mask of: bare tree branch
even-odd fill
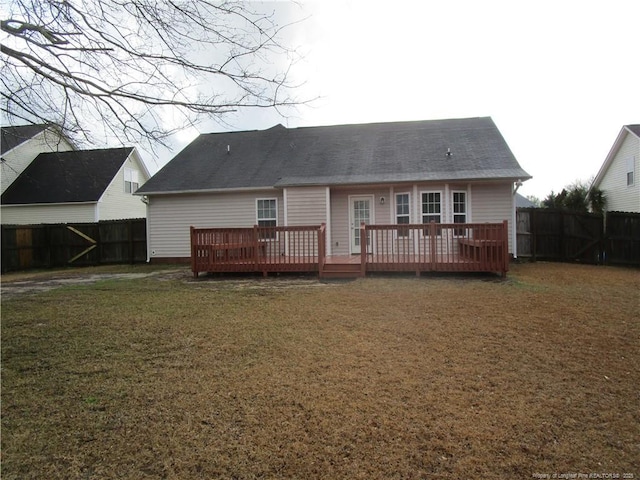
[[[289,24],[278,25],[274,15],[254,11],[250,3],[233,0],[210,1],[200,0],[12,0],[5,19],[0,19],[0,29],[3,33],[0,61],[2,111],[10,118],[37,123],[55,123],[74,140],[97,140],[92,129],[99,122],[104,140],[116,139],[123,143],[136,142],[152,148],[155,143],[163,144],[168,136],[205,118],[213,118],[224,123],[224,115],[242,108],[280,108],[307,103],[293,96],[297,87],[289,80],[290,70],[297,58],[297,53],[279,40]]]

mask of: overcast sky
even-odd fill
[[[597,173],[623,125],[640,122],[640,0],[576,1],[572,0],[502,1],[493,0],[391,1],[325,1],[285,5],[283,16],[308,19],[290,29],[286,39],[306,55],[292,71],[295,80],[306,83],[298,91],[301,98],[321,97],[310,107],[300,107],[284,120],[274,112],[243,111],[228,119],[233,128],[206,123],[199,126],[200,133],[268,128],[279,122],[290,127],[338,124],[491,116],[523,168],[535,178],[526,182],[519,192],[541,198],[577,180],[588,180]],[[146,159],[153,173],[197,135],[193,129],[176,136],[176,150],[154,161]],[[282,3],[272,7],[283,11]]]

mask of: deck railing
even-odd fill
[[[366,239],[361,246],[361,263],[362,271],[465,271],[499,272],[504,275],[508,269],[509,258],[508,249],[508,227],[506,222],[495,224],[486,223],[422,224],[382,225],[361,225],[361,239]]]
[[[273,227],[257,226],[245,228],[191,228],[191,264],[193,273],[197,276],[199,272],[263,272],[318,271],[324,264],[326,255],[325,224],[319,226],[305,226]]]
[[[360,275],[375,271],[403,271],[496,272],[506,274],[509,262],[508,243],[508,227],[506,222],[496,224],[482,223],[371,225],[361,224],[360,229]],[[200,272],[262,272],[265,276],[269,272],[318,272],[321,276],[325,270],[327,246],[326,225],[317,226],[226,228],[191,228],[191,264],[193,273],[197,276]]]

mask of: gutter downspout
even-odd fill
[[[512,234],[513,256],[515,260],[517,257],[517,236],[516,213],[516,196],[518,189],[522,186],[522,182],[519,178],[512,186]]]

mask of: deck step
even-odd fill
[[[357,278],[361,276],[361,264],[345,263],[326,263],[323,268],[322,277],[325,278]]]

